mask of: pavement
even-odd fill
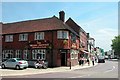
[[[1,76],[18,76],[27,75],[40,74],[48,73],[61,72],[70,71],[79,69],[83,69],[92,67],[96,66],[98,63],[94,63],[96,64],[93,66],[91,62],[89,66],[88,65],[87,63],[82,66],[82,65],[71,66],[71,70],[70,67],[57,67],[53,68],[41,69],[29,68],[22,70],[6,69],[0,69],[0,72]]]

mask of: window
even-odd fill
[[[32,50],[32,59],[37,59],[37,50]]]
[[[76,43],[76,35],[72,33],[71,34],[71,38],[72,42]]]
[[[20,34],[19,37],[19,41],[27,41],[28,39],[28,34]]]
[[[23,50],[23,57],[24,59],[28,59],[28,55],[29,53],[28,52],[30,51],[26,50]]]
[[[44,32],[36,32],[35,35],[35,40],[44,40]]]
[[[5,38],[5,42],[13,42],[13,35],[6,35]]]
[[[46,51],[45,49],[34,49],[36,50],[32,50],[32,59],[44,59],[45,61],[46,57],[46,53],[45,55]]]
[[[22,54],[21,50],[16,50],[15,55],[16,53],[16,58],[21,58],[21,52]]]
[[[69,31],[57,31],[57,38],[60,39],[68,39],[68,35],[69,37],[68,32]]]
[[[13,50],[3,50],[2,57],[4,59],[12,58],[13,56]]]
[[[75,50],[71,50],[71,59],[78,59],[78,55],[79,51]]]

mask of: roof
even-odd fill
[[[18,33],[33,32],[42,31],[53,30],[66,29],[76,34],[77,34],[75,31],[66,24],[59,19],[55,16],[52,16],[54,17],[41,19],[31,20],[19,22],[9,23],[3,24],[2,30],[2,34],[13,34]]]
[[[87,33],[80,27],[82,26],[80,26],[71,18],[70,18],[66,21],[66,25],[67,23],[69,26],[76,27],[74,29],[79,35],[79,31],[84,32],[87,36]]]

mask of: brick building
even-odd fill
[[[79,46],[79,50],[78,59],[81,57],[87,57],[88,53],[89,55],[88,49],[88,45],[89,33],[87,33],[80,27],[82,26],[80,26],[76,23],[75,22],[73,19],[69,18],[66,22],[66,24],[70,26],[79,36],[79,44],[80,42]]]
[[[78,25],[77,28],[77,29],[72,26],[70,23],[74,23],[76,22],[72,21],[69,18],[65,23],[65,15],[64,11],[60,11],[59,14],[59,18],[58,18],[55,16],[48,18],[32,20],[18,22],[10,23],[3,23],[2,34],[2,58],[3,60],[9,58],[15,57],[25,59],[29,61],[33,61],[39,58],[42,59],[47,60],[48,62],[48,66],[53,66],[51,67],[60,66],[70,66],[70,61],[71,63],[71,65],[77,65],[79,56],[78,55],[80,51],[80,35],[81,27],[80,29]],[[84,40],[86,45],[86,42],[87,38],[83,39],[83,42]]]

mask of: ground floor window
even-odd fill
[[[20,50],[16,50],[15,53],[15,57],[17,58],[21,58],[22,51]]]
[[[78,55],[79,51],[77,50],[71,50],[71,59],[78,59]]]
[[[13,58],[13,50],[3,50],[2,57],[4,59]]]
[[[23,59],[27,60],[28,58],[29,60],[29,50],[23,50]]]
[[[45,61],[46,57],[46,50],[44,49],[36,49],[32,50],[32,59],[44,59]]]

